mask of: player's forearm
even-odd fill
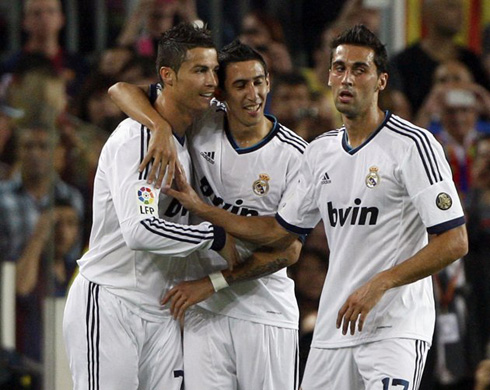
[[[276,248],[283,248],[288,246],[298,237],[293,234],[288,232],[277,223],[274,217],[248,217],[235,215],[223,209],[205,204],[204,201],[196,212],[201,218],[210,222],[216,225],[221,226],[230,234],[240,239],[262,246],[266,246]]]
[[[109,88],[108,92],[111,98],[118,107],[126,114],[151,130],[159,130],[171,132],[171,127],[152,106],[147,95],[147,87],[137,86],[123,82],[119,82]]]
[[[468,244],[466,230],[465,226],[463,225],[433,237],[428,244],[413,256],[402,263],[394,267],[379,274],[375,278],[381,283],[385,285],[386,289],[398,287],[415,282],[428,276],[435,274],[456,260],[464,256],[468,251]]]
[[[272,274],[283,268],[293,265],[298,260],[302,245],[299,240],[295,240],[286,250],[262,251],[257,251],[248,259],[243,263],[235,267],[232,271],[226,270],[222,271],[224,277],[229,285],[239,282],[255,279]]]

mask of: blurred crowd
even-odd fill
[[[129,14],[112,46],[92,58],[70,52],[59,44],[65,18],[60,0],[26,0],[23,11],[24,45],[18,53],[4,53],[0,69],[0,260],[16,263],[17,348],[20,355],[38,362],[42,361],[42,333],[41,308],[43,295],[63,296],[76,269],[76,260],[87,246],[91,223],[92,183],[100,150],[107,138],[124,116],[106,93],[117,80],[145,86],[158,81],[154,65],[155,47],[161,33],[181,21],[206,21],[207,13],[200,14],[195,0],[140,0]],[[423,38],[393,56],[390,63],[389,86],[381,97],[382,107],[432,131],[443,145],[466,211],[470,243],[470,253],[433,278],[438,317],[434,341],[429,356],[421,389],[490,389],[490,314],[490,26],[484,30],[480,55],[454,42],[463,25],[462,0],[425,0],[422,12],[426,29]],[[266,111],[308,141],[328,130],[342,126],[328,87],[329,41],[346,28],[361,22],[379,34],[382,18],[381,9],[361,0],[346,0],[335,19],[327,24],[320,35],[312,38],[311,65],[297,64],[285,37],[285,28],[275,16],[258,9],[246,13],[235,35],[261,53],[267,62],[272,80]],[[328,271],[328,246],[321,225],[307,239],[299,261],[288,271],[295,281],[300,313],[300,365],[306,361],[321,290]],[[225,28],[231,39],[236,37]]]

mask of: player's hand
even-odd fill
[[[338,313],[336,324],[338,330],[342,325],[342,334],[345,335],[350,327],[350,334],[354,335],[357,323],[357,331],[361,332],[367,316],[371,310],[379,301],[386,290],[383,285],[380,275],[378,275],[366,283],[351,294],[346,301]]]
[[[490,359],[488,359],[480,362],[477,368],[475,375],[476,382],[475,386],[475,390],[484,390],[489,388],[490,384]]]
[[[172,183],[176,167],[178,160],[177,153],[171,130],[170,131],[156,130],[152,132],[147,153],[140,165],[138,169],[141,173],[151,161],[153,164],[150,170],[147,180],[149,184],[155,182],[155,187],[160,188],[166,173],[167,175],[164,185],[169,187]]]
[[[198,280],[182,282],[168,291],[160,303],[164,305],[171,301],[170,311],[174,318],[179,320],[183,319],[185,311],[191,306],[204,300],[211,296],[214,292],[214,288],[208,276]]]
[[[218,253],[227,261],[229,270],[232,271],[234,266],[240,263],[240,257],[238,251],[236,247],[236,243],[234,237],[227,233],[226,234],[226,241],[225,245]]]
[[[175,180],[176,188],[172,188],[169,186],[164,186],[163,191],[165,194],[173,197],[180,202],[182,206],[190,212],[198,215],[198,212],[205,204],[199,197],[192,187],[188,183],[182,167],[177,163],[175,174]]]

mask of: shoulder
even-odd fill
[[[428,130],[424,128],[418,126],[409,121],[402,118],[396,115],[391,114],[386,123],[384,127],[387,130],[384,134],[392,137],[402,142],[410,144],[417,144],[423,141],[430,143],[438,143],[433,134]]]
[[[276,139],[280,142],[280,144],[284,146],[293,153],[297,153],[301,155],[304,153],[308,145],[308,143],[301,137],[293,131],[285,126],[276,121],[275,126],[276,127],[275,132]]]

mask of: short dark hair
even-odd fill
[[[207,48],[216,48],[212,38],[210,30],[205,26],[199,27],[192,23],[180,23],[163,33],[162,32],[158,45],[158,52],[156,62],[156,69],[159,77],[161,67],[169,67],[177,73],[186,57],[187,51],[198,47]]]
[[[266,63],[262,56],[255,50],[251,47],[240,42],[241,41],[237,39],[225,46],[219,51],[218,56],[219,67],[218,72],[219,87],[224,90],[227,66],[232,63],[251,61],[256,61],[260,62],[264,69],[265,74],[267,75],[268,71]]]
[[[331,54],[330,63],[332,63],[333,55],[334,52],[337,47],[345,44],[366,47],[372,49],[374,52],[374,62],[377,68],[378,75],[381,73],[386,73],[388,68],[388,57],[385,45],[380,41],[376,35],[363,25],[357,25],[347,30],[346,30],[334,39],[331,44]]]

